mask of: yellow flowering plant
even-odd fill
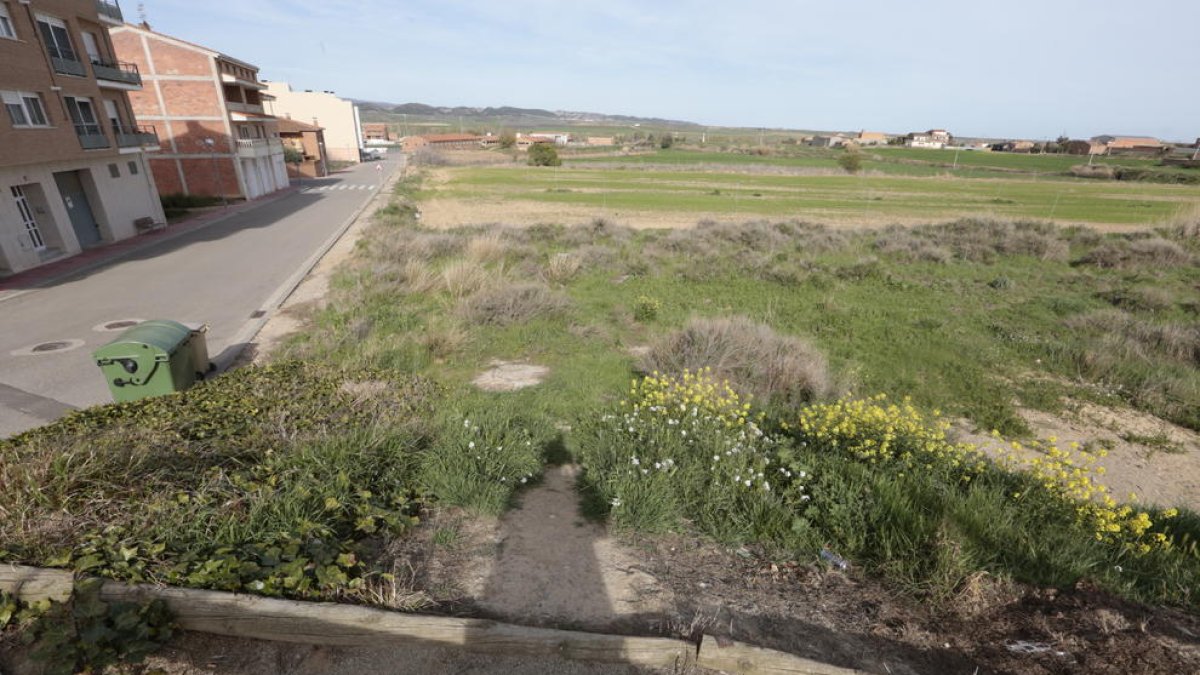
[[[1061,448],[1056,437],[1052,436],[1044,440],[1036,440],[1026,444],[1012,440],[1005,448],[1000,464],[1011,470],[1027,472],[1047,493],[1074,510],[1078,522],[1091,529],[1096,540],[1119,545],[1127,551],[1139,555],[1171,548],[1174,543],[1166,533],[1153,530],[1154,524],[1148,512],[1117,502],[1109,488],[1098,479],[1106,470],[1097,461],[1108,454],[1103,448],[1094,453],[1074,442]],[[1177,509],[1167,509],[1159,513],[1160,520],[1169,520],[1178,514]],[[1012,495],[1013,499],[1022,499],[1025,495],[1019,492]]]
[[[800,448],[820,452],[838,452],[870,464],[886,464],[895,466],[901,471],[946,472],[965,484],[987,467],[984,457],[973,445],[953,442],[946,437],[950,426],[936,410],[932,415],[925,415],[906,398],[898,403],[890,402],[885,394],[864,398],[847,397],[830,403],[813,405],[800,410],[794,423],[783,425],[797,441]]]

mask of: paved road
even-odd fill
[[[105,381],[91,358],[92,351],[117,336],[120,331],[103,330],[103,324],[129,319],[169,318],[186,323],[209,323],[208,343],[211,357],[231,353],[234,340],[243,338],[273,298],[277,299],[285,283],[375,194],[375,189],[404,159],[394,152],[386,161],[365,163],[327,179],[311,181],[300,191],[171,240],[142,249],[117,262],[0,303],[0,438],[46,423],[72,409],[111,401]],[[47,343],[66,343],[65,348],[49,351],[31,351]]]

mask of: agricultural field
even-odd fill
[[[719,169],[707,152],[670,169],[580,164],[559,169],[439,167],[414,172],[398,185],[320,301],[292,309],[304,327],[262,362],[175,396],[78,412],[57,424],[0,443],[0,561],[71,569],[121,579],[575,627],[693,638],[705,631],[869,671],[1062,673],[1195,671],[1200,604],[1200,232],[1194,187],[1056,179],[838,175],[828,166]],[[461,223],[437,221],[445,204],[458,205]],[[1029,643],[1035,654],[1001,647]]]
[[[424,222],[434,226],[458,226],[486,221],[498,204],[520,224],[585,222],[597,216],[635,227],[687,227],[701,220],[793,219],[844,227],[919,223],[963,217],[1045,220],[1066,224],[1086,224],[1109,230],[1129,230],[1159,225],[1200,208],[1200,186],[1080,179],[1043,172],[1048,160],[1062,164],[1079,158],[963,152],[977,162],[952,171],[934,162],[899,161],[895,153],[913,154],[924,150],[871,149],[863,153],[863,172],[849,176],[837,166],[837,153],[809,153],[789,157],[674,150],[634,156],[568,159],[564,166],[543,170],[515,166],[463,167],[438,171],[421,199]],[[1014,173],[1010,164],[1018,163],[1029,173]]]

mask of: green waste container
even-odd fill
[[[140,323],[121,334],[118,338],[96,350],[93,355],[105,378],[115,401],[122,402],[166,394],[187,389],[210,370],[205,339],[206,325],[194,329],[177,322],[168,320],[154,320]]]

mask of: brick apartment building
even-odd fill
[[[136,64],[145,81],[145,90],[131,94],[130,100],[139,122],[155,127],[162,149],[152,158],[151,163],[160,194],[192,194],[254,199],[289,185],[276,119],[264,111],[265,85],[259,81],[257,67],[208,48],[156,32],[145,25],[126,24],[112,29],[112,40],[120,59]]]
[[[114,0],[83,2],[76,0],[0,0],[0,154],[0,276],[15,273],[102,243],[137,235],[138,225],[165,221],[145,152],[158,147],[152,131],[136,127],[128,95],[141,89],[142,82],[136,67],[116,61],[109,34],[110,27],[122,23],[121,10]]]

